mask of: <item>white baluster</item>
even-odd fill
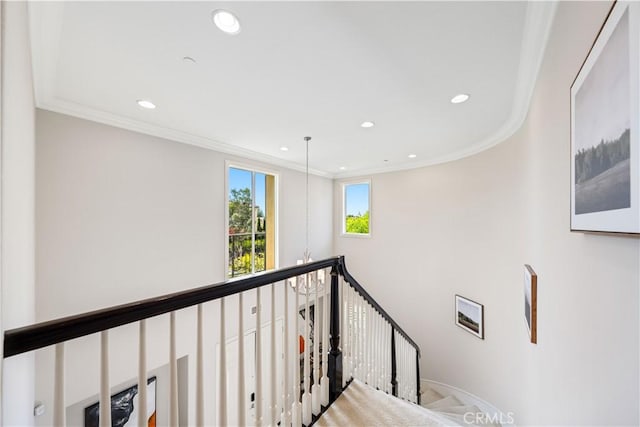
[[[138,427],[148,427],[147,408],[147,380],[146,357],[146,320],[144,319],[139,321],[139,355],[138,378]]]
[[[357,309],[355,297],[355,290],[351,287],[349,299],[351,312],[350,323],[350,335],[349,340],[350,338],[349,351],[350,349],[349,366],[350,378],[356,378],[357,345],[357,338],[358,334],[357,325]]]
[[[368,383],[373,387],[375,387],[374,360],[374,354],[375,356],[374,348],[375,330],[374,311],[371,305],[368,304],[368,331],[370,332],[369,336],[368,349]]]
[[[391,337],[393,330],[391,324],[387,323],[386,348],[385,352],[387,356],[386,369],[386,381],[387,393],[392,394],[391,373]]]
[[[309,283],[310,278],[309,274],[306,274],[305,279],[305,316],[304,349],[304,359],[303,376],[304,390],[302,398],[302,423],[307,426],[312,422],[311,409],[310,384],[309,385],[310,365],[309,332],[310,309],[309,306],[309,292],[310,288]]]
[[[263,411],[262,374],[262,340],[261,336],[262,332],[261,315],[261,290],[258,286],[256,289],[256,316],[255,320],[256,334],[256,353],[255,358],[256,368],[255,391],[255,423],[256,427],[261,427],[263,419]]]
[[[316,276],[315,285],[314,321],[313,334],[313,384],[311,392],[312,404],[312,411],[313,415],[318,415],[321,409],[320,406],[321,397],[320,393],[319,374],[319,340],[320,336],[319,331],[320,326],[319,317],[319,302],[318,281]]]
[[[295,348],[294,354],[293,367],[293,401],[291,409],[292,426],[297,427],[301,425],[301,415],[300,392],[300,378],[299,376],[300,368],[299,333],[299,290],[301,283],[300,276],[296,277],[295,296],[295,309],[294,313],[295,319],[295,338],[293,347]]]
[[[321,388],[321,404],[326,407],[329,403],[329,389],[328,366],[329,338],[329,323],[328,319],[329,315],[329,298],[328,285],[325,280],[323,287],[323,307],[322,338],[321,367],[322,366],[323,375],[320,382]],[[325,277],[329,276],[325,272]]]
[[[284,306],[284,321],[283,344],[283,365],[282,369],[283,375],[283,388],[282,404],[281,427],[289,427],[291,414],[290,410],[289,381],[290,372],[289,357],[290,352],[289,341],[289,310],[288,295],[289,291],[287,281],[283,282]]]
[[[389,385],[387,380],[388,374],[388,365],[389,367],[388,358],[389,354],[388,347],[389,349],[388,338],[388,325],[387,320],[383,318],[383,323],[382,345],[382,361],[383,365],[382,370],[382,390],[389,394]]]
[[[203,305],[199,304],[197,307],[197,334],[196,365],[196,427],[204,427],[204,369],[203,362],[204,364],[203,322]],[[142,400],[142,395],[140,397]]]
[[[357,294],[354,289],[353,294],[354,314],[354,322],[352,330],[353,330],[353,335],[352,339],[353,343],[352,354],[352,377],[359,379],[358,375],[359,373],[358,367],[359,355],[359,340],[361,336],[359,321],[359,308]]]
[[[53,419],[54,425],[62,427],[66,426],[65,405],[65,343],[62,342],[55,345],[55,367],[54,390],[54,398]]]
[[[99,420],[100,427],[111,427],[111,402],[109,376],[109,334],[107,330],[101,332],[101,361],[100,394],[100,401]]]
[[[245,396],[246,392],[245,375],[244,337],[244,326],[243,321],[244,315],[243,294],[241,291],[238,295],[238,361],[237,359],[238,367],[238,378],[237,376],[238,386],[237,390],[238,394],[237,397],[238,407],[237,405],[238,413],[238,425],[242,427],[246,425],[246,405]]]
[[[362,345],[364,338],[364,334],[362,317],[362,301],[358,293],[354,295],[355,299],[356,316],[355,329],[355,353],[354,375],[358,380],[362,380]]]
[[[220,342],[219,346],[220,350],[219,361],[219,387],[218,391],[219,413],[219,426],[227,426],[227,405],[226,396],[227,392],[226,365],[226,338],[225,315],[225,302],[224,298],[220,298],[220,317],[219,322],[220,326],[219,339]]]
[[[276,345],[276,320],[275,313],[276,309],[275,304],[275,284],[271,284],[271,339],[270,356],[271,354],[270,363],[270,388],[271,391],[270,395],[271,399],[270,410],[270,424],[275,427],[279,418],[277,412],[277,393],[276,384],[277,386],[276,362],[278,355]]]
[[[359,373],[361,381],[366,381],[366,361],[365,357],[366,351],[366,308],[364,299],[360,297],[359,299],[360,307],[360,336],[361,334],[360,351]]]
[[[170,396],[169,421],[171,426],[178,426],[179,423],[178,394],[177,365],[176,348],[175,312],[170,312],[170,353],[169,357],[170,363]]]
[[[384,320],[382,316],[378,316],[378,388],[381,390],[385,390],[384,381],[384,360],[385,362],[384,353],[384,344],[385,346],[384,337]]]
[[[373,334],[372,341],[372,364],[371,368],[372,376],[372,386],[376,388],[378,387],[378,344],[378,314],[374,307],[371,311],[372,313]]]
[[[417,380],[418,382],[416,366],[417,362],[417,353],[415,349],[416,348],[411,347],[412,349],[411,354],[411,358],[412,364],[411,362],[412,370],[412,381],[413,385],[412,394],[412,399],[414,403],[417,403],[417,395],[418,385]]]
[[[343,295],[343,302],[342,302],[344,309],[343,324],[343,328],[341,331],[340,341],[342,346],[343,379],[343,382],[348,382],[350,378],[349,362],[350,358],[350,343],[349,339],[350,333],[350,319],[349,304],[350,286],[347,282],[343,281],[344,290]]]
[[[372,358],[373,338],[372,309],[368,302],[366,304],[366,351],[365,355],[366,361],[366,383],[370,385],[372,384],[371,378],[372,376]]]
[[[402,398],[405,399],[406,397],[406,387],[405,364],[406,360],[405,356],[405,352],[404,339],[400,334],[398,334],[399,338],[400,348],[400,359],[401,363],[400,368],[400,374],[401,382],[399,387],[402,392]]]
[[[409,377],[408,373],[409,369],[408,360],[408,352],[407,343],[403,336],[403,347],[404,361],[403,372],[404,380],[405,388],[404,386],[405,392],[405,399],[408,400],[409,398]]]
[[[381,336],[381,330],[380,317],[379,313],[375,311],[376,334],[375,347],[374,345],[375,355],[375,376],[376,388],[381,389],[380,374],[382,365],[380,348],[382,343]]]

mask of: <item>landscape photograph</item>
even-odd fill
[[[479,304],[458,295],[456,295],[456,322],[458,325],[481,338],[484,336],[483,325],[483,306]]]
[[[630,75],[629,20],[627,10],[619,21],[613,32],[584,78],[575,95],[573,102],[574,108],[573,151],[575,196],[574,211],[575,215],[629,208],[631,204],[630,155],[631,134],[630,117]]]

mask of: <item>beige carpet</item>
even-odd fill
[[[396,398],[356,380],[353,380],[351,384],[318,420],[315,425],[319,427],[355,427],[360,426],[364,427],[413,426],[443,426],[447,425],[441,418],[424,408]]]

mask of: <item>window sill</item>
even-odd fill
[[[366,234],[354,233],[347,233],[343,232],[342,234],[341,232],[341,237],[367,239],[367,238],[371,238],[371,233]]]

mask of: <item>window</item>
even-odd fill
[[[276,175],[237,167],[228,166],[228,276],[231,278],[259,272],[276,268],[276,246],[275,241],[276,213],[275,185]]]
[[[370,235],[370,182],[363,182],[343,184],[343,234],[348,235]]]

